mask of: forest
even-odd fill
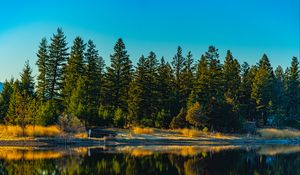
[[[86,128],[93,127],[111,127],[126,128],[134,126],[162,128],[195,128],[223,132],[242,132],[246,122],[255,122],[256,126],[289,127],[300,128],[300,88],[299,63],[297,57],[291,57],[291,63],[286,69],[280,66],[273,68],[267,55],[263,54],[256,65],[250,65],[246,62],[240,63],[228,49],[223,64],[220,60],[218,49],[213,46],[209,46],[207,51],[197,60],[190,51],[185,54],[179,45],[170,63],[163,57],[159,59],[153,51],[146,55],[141,55],[136,65],[133,65],[122,38],[118,39],[114,47],[114,51],[110,56],[110,65],[106,65],[103,58],[99,54],[95,44],[92,40],[86,42],[80,37],[75,38],[69,49],[65,34],[60,27],[49,41],[45,37],[41,40],[36,52],[36,65],[38,69],[38,74],[34,76],[27,60],[18,79],[6,80],[0,96],[0,123],[7,125],[40,125],[47,126],[62,123],[73,125],[83,124]]]

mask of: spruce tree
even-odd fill
[[[35,96],[34,87],[35,86],[34,79],[32,75],[32,70],[30,66],[29,65],[29,61],[27,60],[23,69],[23,71],[20,76],[21,76],[21,88],[22,94],[23,92],[26,96],[31,97],[31,98]]]
[[[137,118],[136,120],[145,126],[154,126],[158,112],[159,106],[157,76],[158,62],[156,56],[154,52],[150,52],[148,57],[145,59],[143,55],[139,60],[139,61],[134,81],[131,83],[130,90],[130,101],[129,99],[130,113],[133,118]]]
[[[174,82],[174,77],[172,71],[171,65],[167,62],[165,62],[164,57],[162,57],[159,64],[158,69],[157,83],[158,87],[158,95],[159,111],[165,115],[161,115],[159,116],[163,117],[160,121],[160,126],[165,128],[169,127],[171,120],[172,122],[172,117],[177,115],[176,111],[174,111],[174,101],[175,101],[173,88],[172,85],[173,80]]]
[[[182,81],[180,91],[181,97],[181,101],[182,107],[187,107],[187,102],[190,95],[193,89],[195,78],[194,79],[194,74],[195,68],[193,64],[193,60],[191,52],[188,52],[188,54],[186,58],[186,60],[184,64],[182,75]]]
[[[87,109],[88,115],[85,117],[89,117],[87,119],[87,123],[90,124],[94,124],[98,122],[98,109],[100,105],[101,97],[100,95],[101,91],[101,76],[102,78],[101,70],[104,65],[99,65],[103,63],[103,59],[99,56],[98,51],[96,48],[96,46],[93,42],[93,41],[89,40],[87,45],[87,49],[85,55],[86,63],[85,78],[86,80],[85,85],[86,95]]]
[[[40,43],[38,52],[37,53],[38,60],[37,60],[36,64],[38,67],[37,86],[37,93],[38,99],[42,102],[43,102],[47,99],[49,95],[47,91],[49,86],[48,87],[48,82],[46,79],[47,67],[47,63],[49,60],[49,55],[47,42],[46,38],[43,38]]]
[[[219,59],[218,49],[217,49],[213,46],[209,46],[208,50],[205,54],[205,56],[208,61],[208,80],[207,78],[208,87],[209,99],[213,99],[217,101],[218,103],[222,103],[224,99],[224,85],[222,71],[222,66]]]
[[[118,107],[122,109],[123,112],[127,113],[128,109],[128,104],[127,104],[129,85],[131,81],[132,77],[132,64],[130,60],[126,50],[125,45],[122,40],[123,39],[118,39],[118,40],[114,48],[114,53],[110,56],[111,58],[111,66],[107,68],[107,72],[105,75],[105,103],[113,108],[117,109]]]
[[[267,119],[270,114],[270,109],[272,108],[273,88],[274,74],[270,63],[268,57],[264,54],[260,61],[259,60],[258,69],[255,75],[252,86],[252,91],[251,96],[254,101],[255,101],[256,105],[256,109],[258,114],[257,118],[260,123],[258,124],[263,124],[263,125],[267,124]]]
[[[225,95],[226,101],[235,107],[236,110],[238,107],[239,88],[240,86],[241,81],[240,72],[240,65],[236,59],[234,59],[230,51],[228,49],[225,59],[223,68],[224,84]]]
[[[61,92],[63,88],[64,71],[64,67],[68,58],[68,49],[67,45],[66,38],[61,28],[59,28],[58,27],[56,35],[55,33],[51,39],[51,41],[52,41],[49,47],[49,59],[47,62],[46,76],[46,80],[49,84],[48,83],[49,87],[47,88],[49,92],[49,99],[60,100],[61,100]]]
[[[207,58],[203,55],[202,55],[200,60],[197,66],[196,75],[196,79],[195,81],[193,90],[189,98],[189,104],[193,104],[197,102],[199,102],[202,106],[206,105],[209,97],[208,88],[208,80],[209,76],[208,67],[208,62]]]
[[[11,81],[6,80],[4,83],[4,86],[2,92],[0,94],[0,122],[5,122],[3,121],[7,114],[8,108],[9,108],[10,100],[12,96],[14,90],[13,85],[14,87],[14,79],[9,80]]]
[[[297,58],[298,57],[293,57],[292,60],[290,68],[288,69],[287,76],[287,100],[287,111],[286,113],[289,119],[294,119],[298,117],[300,117],[300,83],[299,66],[299,62]]]
[[[258,67],[254,66],[250,68],[249,64],[246,62],[244,62],[241,69],[241,84],[239,88],[240,93],[239,96],[239,112],[241,116],[245,119],[249,121],[254,121],[255,117],[255,111],[256,113],[255,106],[255,101],[251,98],[252,90],[252,86],[255,74],[256,74],[257,68]]]
[[[64,104],[66,107],[69,102],[73,89],[76,88],[77,81],[80,77],[84,75],[84,56],[85,46],[84,42],[80,37],[76,37],[73,42],[73,46],[71,48],[70,57],[65,67],[64,86],[63,92],[64,100]]]
[[[181,87],[183,83],[182,80],[182,76],[184,67],[186,60],[183,56],[182,53],[182,48],[179,46],[178,45],[177,52],[173,58],[172,62],[171,62],[173,69],[175,79],[174,80],[174,87],[176,102],[175,100],[175,105],[176,105],[174,110],[178,113],[183,106],[183,100],[181,96]]]
[[[146,115],[144,111],[146,108],[146,106],[144,97],[146,93],[145,90],[145,83],[146,85],[145,78],[147,73],[146,62],[146,58],[142,55],[139,59],[136,70],[133,75],[134,78],[130,84],[129,93],[128,105],[129,113],[129,123],[132,124],[140,124],[142,119],[147,117],[144,116]]]
[[[284,72],[281,66],[278,66],[275,70],[274,88],[273,99],[273,105],[272,112],[273,112],[275,116],[275,120],[274,122],[277,126],[281,126],[283,125],[285,120],[286,120],[285,112],[286,102],[286,93],[284,87],[284,83],[285,79]]]

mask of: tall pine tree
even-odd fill
[[[64,71],[64,67],[68,58],[68,49],[67,45],[66,38],[61,28],[59,28],[58,27],[56,35],[55,33],[51,39],[51,41],[52,41],[49,47],[49,61],[47,61],[46,77],[46,81],[49,83],[49,87],[47,88],[49,92],[49,99],[61,100],[61,92],[63,88]]]
[[[37,53],[38,60],[37,60],[36,64],[38,67],[38,73],[39,71],[37,78],[37,93],[38,99],[42,102],[43,102],[47,99],[49,95],[48,88],[48,81],[46,80],[47,68],[47,63],[49,60],[49,55],[47,42],[46,38],[43,38],[40,43],[38,52]]]
[[[107,72],[105,76],[105,101],[106,105],[110,106],[115,109],[120,108],[126,113],[128,110],[128,106],[127,102],[128,96],[129,85],[131,81],[132,77],[132,64],[130,60],[126,50],[125,45],[122,40],[123,39],[118,39],[118,40],[114,48],[114,53],[110,56],[111,58],[111,66],[107,68]]]
[[[70,58],[69,58],[65,68],[64,84],[63,91],[64,100],[64,104],[66,107],[70,100],[71,94],[74,88],[76,88],[77,82],[78,79],[84,75],[84,56],[85,46],[84,42],[80,37],[76,37],[73,42],[73,46],[71,48]]]

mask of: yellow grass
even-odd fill
[[[73,136],[76,138],[88,138],[88,134],[86,133],[78,133]]]
[[[183,136],[188,137],[198,137],[203,135],[204,133],[202,131],[194,129],[190,129],[184,128],[185,129],[180,129],[178,130]]]
[[[258,133],[264,138],[269,138],[267,139],[274,138],[295,138],[300,137],[300,132],[299,130],[285,129],[281,129],[270,128],[266,129],[262,129],[258,130]]]
[[[138,127],[133,127],[131,130],[132,133],[135,134],[153,134],[155,130],[152,128],[146,128],[148,127],[144,128]]]
[[[62,132],[59,128],[58,126],[46,126],[48,127],[42,126],[32,126],[28,125],[30,126],[26,126],[24,132],[25,130],[25,137],[53,137],[58,136],[63,133]],[[6,126],[4,125],[0,125],[0,138],[4,139],[7,138],[11,138],[22,137],[23,135],[23,131],[21,127],[19,126],[14,126],[10,125]]]

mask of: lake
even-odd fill
[[[216,175],[237,174],[244,174],[259,175],[263,174],[274,175],[280,174],[287,175],[300,175],[300,145],[278,146],[253,146],[249,147],[233,146],[228,146],[147,146],[107,147],[103,146],[95,147],[65,148],[46,149],[36,148],[0,147],[0,174],[16,174],[20,175],[25,174],[78,174],[82,175],[103,174],[107,175],[114,174],[134,175],[138,174],[145,175],[165,174],[172,175],[183,174],[187,175],[208,174]]]

